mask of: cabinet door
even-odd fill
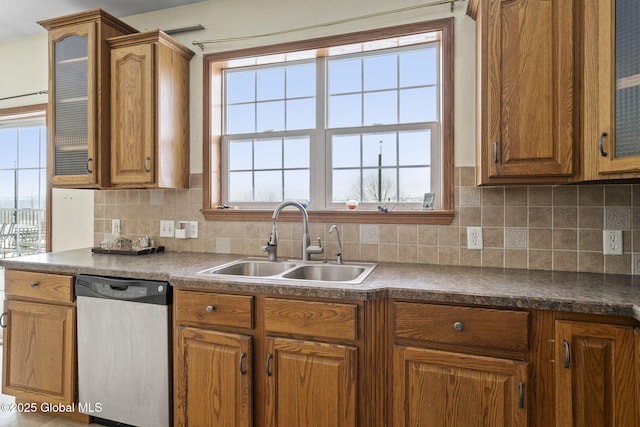
[[[149,184],[154,182],[155,170],[154,148],[155,144],[155,46],[151,43],[116,48],[111,51],[111,181],[113,185],[126,184]]]
[[[527,375],[527,363],[516,361],[402,346],[394,346],[393,366],[393,426],[527,426],[527,407],[525,394]]]
[[[556,411],[556,426],[608,426],[638,426],[636,411],[637,399],[635,392],[634,341],[633,328],[624,326],[564,321],[557,320],[555,324],[555,355],[556,377],[555,381]]]
[[[244,427],[252,425],[252,338],[246,335],[222,333],[193,327],[179,326],[176,331],[175,344],[174,374],[175,412],[175,426],[210,427],[228,426],[233,427]]]
[[[96,130],[96,47],[96,23],[72,25],[49,33],[50,86],[48,119],[49,161],[51,180],[53,184],[90,185],[97,184],[98,169]]]
[[[35,303],[14,300],[5,300],[5,316],[6,328],[4,333],[3,354],[3,393],[12,395],[25,400],[66,404],[74,403],[76,378],[75,369],[75,307]]]
[[[573,31],[574,1],[522,0],[482,0],[478,26],[478,37],[480,49],[478,77],[480,92],[478,111],[480,124],[478,161],[479,165],[478,178],[480,183],[539,182],[565,182],[574,172],[573,121]]]
[[[584,42],[583,51],[584,85],[582,105],[584,110],[583,135],[587,167],[591,167],[588,160],[596,158],[598,176],[587,176],[591,179],[609,178],[611,173],[640,172],[640,121],[637,117],[640,113],[640,66],[638,42],[640,34],[637,18],[640,14],[640,2],[616,0],[585,0]]]
[[[267,387],[267,425],[273,427],[287,426],[326,427],[357,426],[357,407],[356,403],[357,389],[357,350],[349,346],[267,337],[266,379]]]

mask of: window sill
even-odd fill
[[[319,223],[327,223],[334,222],[338,223],[385,224],[432,224],[447,225],[451,223],[454,217],[454,211],[393,211],[386,213],[378,211],[338,211],[308,210],[310,222]],[[271,222],[273,210],[209,209],[203,209],[202,212],[206,220],[219,221],[262,222]],[[281,211],[278,221],[296,222],[300,220],[300,212],[292,210]]]

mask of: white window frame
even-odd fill
[[[331,139],[333,135],[344,134],[356,134],[398,132],[405,130],[430,130],[431,140],[430,146],[431,150],[430,177],[431,189],[441,189],[441,131],[441,69],[441,41],[437,40],[407,46],[374,50],[340,55],[316,57],[316,129],[272,131],[238,134],[228,134],[224,132],[228,123],[227,110],[227,99],[226,70],[223,70],[223,104],[222,113],[223,133],[221,137],[221,194],[224,205],[234,205],[242,208],[255,209],[273,208],[280,202],[242,202],[229,200],[229,144],[231,140],[280,138],[290,136],[308,136],[310,141],[310,156],[309,163],[310,175],[309,190],[310,200],[308,204],[310,209],[327,210],[346,210],[345,203],[333,203],[332,185],[333,167],[331,163],[332,155]],[[329,128],[327,103],[328,95],[328,64],[331,59],[361,58],[387,52],[403,52],[433,46],[437,46],[436,63],[437,68],[435,85],[437,105],[435,122],[402,123]],[[422,203],[410,203],[381,201],[386,207],[413,210],[421,209]],[[245,70],[256,70],[298,63],[308,63],[309,61],[290,61],[282,60],[269,65],[257,65],[241,68]],[[360,202],[361,209],[375,210],[380,203]],[[434,205],[437,210],[440,205],[440,201],[437,197]],[[237,71],[240,68],[230,68]],[[363,102],[361,108],[366,108]],[[398,165],[397,170],[403,168]]]

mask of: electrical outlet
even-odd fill
[[[467,227],[467,248],[471,250],[479,250],[483,249],[483,233],[481,227]]]
[[[160,223],[160,237],[169,237],[173,238],[175,234],[174,227],[175,227],[174,222],[175,221],[169,220],[161,220]]]
[[[121,232],[121,224],[120,219],[112,219],[112,230],[111,234],[115,236],[120,234]]]
[[[198,221],[190,221],[188,225],[187,236],[190,238],[198,238]]]
[[[603,251],[604,255],[623,255],[623,245],[622,230],[603,230]]]

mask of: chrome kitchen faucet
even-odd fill
[[[320,254],[324,252],[320,238],[318,238],[318,245],[310,245],[309,227],[308,214],[305,208],[300,203],[291,201],[284,201],[275,208],[272,216],[273,220],[273,227],[266,245],[262,247],[262,251],[267,252],[270,261],[277,261],[277,255],[278,238],[277,227],[277,220],[280,213],[284,208],[290,206],[295,207],[301,212],[303,220],[302,251],[302,260],[306,261],[310,260],[310,254]]]

